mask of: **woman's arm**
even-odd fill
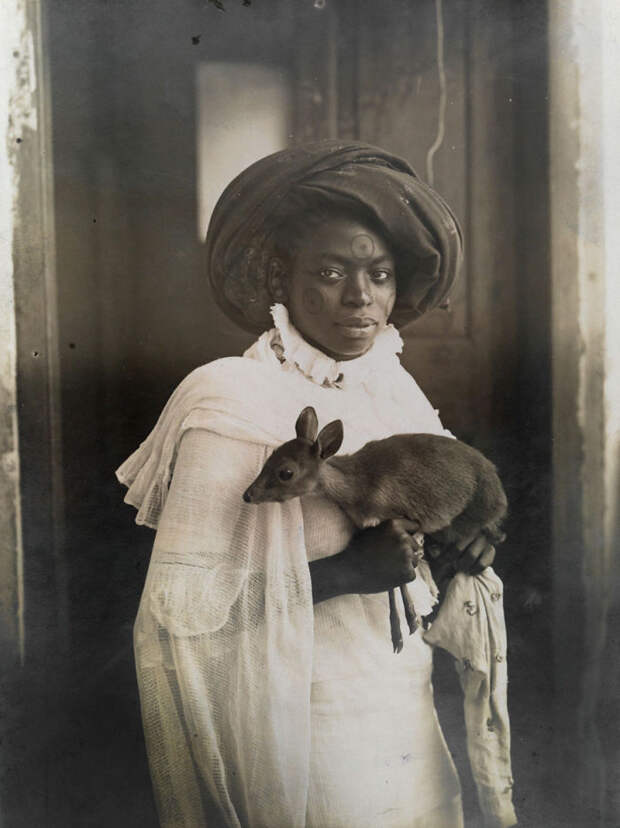
[[[315,604],[330,598],[345,594],[363,594],[383,592],[411,581],[415,578],[415,566],[420,556],[420,546],[415,537],[416,525],[406,520],[388,520],[377,526],[358,532],[346,548],[339,554],[313,561],[309,564],[312,583],[313,600]]]
[[[358,532],[344,551],[339,554],[313,561],[309,564],[314,604],[345,594],[358,594],[383,592],[415,579],[415,565],[422,549],[415,539],[415,525],[405,520],[389,520],[375,527]],[[474,575],[479,573],[492,564],[495,557],[495,549],[482,534],[459,554],[454,556],[452,574],[459,571]],[[435,561],[429,554],[428,559],[431,570],[451,551],[445,550]]]

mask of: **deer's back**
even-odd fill
[[[493,464],[478,451],[457,440],[431,434],[404,434],[369,442],[354,455],[360,489],[360,504],[369,509],[377,519],[404,516],[421,521],[426,531],[431,532],[448,523],[474,502],[474,495],[486,489],[493,498],[496,492],[504,494]]]
[[[369,442],[358,451],[355,456],[366,468],[378,475],[388,475],[402,469],[430,482],[440,475],[456,482],[496,473],[493,464],[478,451],[459,440],[432,434],[403,434]]]

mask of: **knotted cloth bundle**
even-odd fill
[[[401,327],[444,302],[459,272],[463,254],[462,233],[456,218],[441,196],[419,178],[407,162],[378,148],[361,143],[326,140],[277,152],[254,163],[233,180],[219,199],[211,219],[206,240],[208,275],[217,302],[224,312],[245,330],[259,333],[271,327],[270,307],[274,300],[267,288],[268,269],[274,254],[274,232],[292,210],[303,208],[304,201],[312,202],[319,198],[326,206],[347,204],[369,216],[394,249],[397,261],[397,298],[391,321]]]

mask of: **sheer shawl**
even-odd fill
[[[145,734],[160,818],[162,826],[288,826],[302,828],[305,821],[310,746],[309,697],[312,663],[313,611],[299,500],[255,510],[242,502],[238,485],[251,481],[269,452],[264,447],[193,428],[182,438],[172,483],[159,524],[150,570],[135,628],[135,650]],[[210,801],[217,817],[206,812]]]

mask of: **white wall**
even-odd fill
[[[2,0],[0,11],[0,111],[2,130],[0,150],[0,407],[1,411],[0,430],[0,625],[6,657],[10,662],[18,652],[23,656],[23,562],[22,557],[17,414],[17,367],[14,280],[14,239],[16,226],[19,222],[18,203],[20,180],[20,148],[25,133],[37,129],[37,121],[34,95],[36,88],[32,35],[27,22],[26,0]]]
[[[618,104],[620,69],[620,13],[616,0],[550,0],[550,110],[552,306],[554,513],[554,580],[558,761],[562,761],[565,804],[587,820],[584,825],[612,825],[620,822],[620,805],[611,780],[618,775],[618,689],[614,678],[620,675],[620,648],[615,638],[620,602],[618,506],[618,481],[620,405],[620,289],[618,281],[620,196],[620,108]]]

